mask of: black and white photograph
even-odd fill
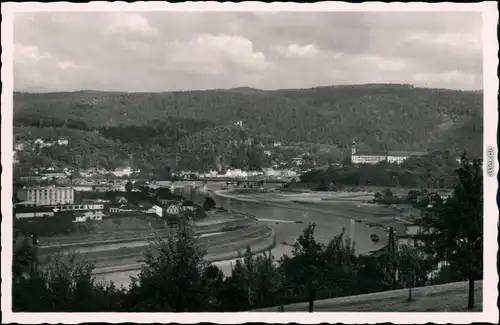
[[[241,323],[248,322],[406,322],[462,323],[498,321],[496,264],[498,247],[497,166],[497,9],[494,3],[456,4],[350,4],[320,3],[312,4],[258,3],[138,4],[94,2],[85,4],[57,3],[8,4],[2,12],[2,266],[2,312],[9,321],[39,323],[101,321],[112,322],[201,321]]]

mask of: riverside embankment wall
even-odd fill
[[[51,253],[69,249],[73,250],[81,248],[86,248],[97,247],[108,244],[132,243],[138,241],[144,241],[153,240],[157,236],[162,238],[166,236],[169,231],[165,229],[156,229],[154,232],[150,230],[141,230],[133,231],[129,230],[121,232],[90,234],[83,236],[66,236],[47,238],[41,238],[40,253]],[[204,223],[194,226],[195,232],[198,235],[206,234],[211,232],[228,231],[256,224],[256,220],[249,218],[241,218],[237,219],[211,223]]]
[[[206,261],[211,263],[221,261],[236,259],[241,257],[245,253],[246,247],[250,247],[252,254],[262,253],[271,250],[276,244],[276,237],[273,229],[268,228],[269,231],[259,236],[249,240],[239,241],[239,247],[234,247],[229,245],[224,248],[215,246],[207,251],[205,258]],[[124,272],[129,271],[138,270],[142,267],[143,262],[133,258],[126,259],[120,259],[120,261],[109,261],[105,263],[97,263],[94,271],[94,275],[100,275],[108,273]]]
[[[95,261],[97,269],[110,268],[115,271],[124,265],[130,271],[130,264],[136,264],[132,269],[139,268],[142,263],[143,254],[152,241],[156,238],[152,232],[145,232],[139,237],[129,237],[134,233],[120,234],[113,234],[114,239],[102,240],[106,234],[95,235],[81,242],[76,242],[72,239],[60,244],[55,244],[40,247],[39,256],[42,262],[47,260],[53,254],[66,254],[78,251],[83,259]],[[256,220],[248,218],[210,224],[205,224],[197,228],[198,240],[201,246],[206,247],[206,259],[210,261],[218,261],[236,258],[249,247],[256,253],[273,248],[276,243],[274,230],[261,224],[258,224]],[[156,236],[163,237],[167,234],[167,230],[158,230]]]

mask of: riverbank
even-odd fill
[[[39,257],[42,262],[48,260],[52,254],[61,254],[66,255],[73,252],[78,253],[80,259],[93,261],[95,265],[94,275],[104,277],[115,282],[114,275],[135,272],[139,272],[144,262],[144,253],[158,237],[165,238],[170,233],[168,228],[151,229],[151,224],[144,218],[139,218],[135,215],[131,217],[122,217],[124,222],[114,223],[114,227],[106,233],[98,233],[76,236],[61,236],[41,239],[42,244],[39,248]],[[236,259],[242,256],[248,246],[256,254],[272,249],[276,244],[275,230],[260,222],[252,215],[219,209],[215,209],[207,212],[207,217],[196,221],[193,224],[198,243],[207,250],[205,259],[210,262],[218,262]],[[135,231],[129,228],[134,224],[138,227]],[[123,224],[128,228],[120,231]],[[128,278],[121,284],[126,285]],[[128,220],[134,218],[138,220]]]
[[[251,239],[245,240],[239,240],[240,245],[235,250],[234,243],[235,243],[234,238],[225,238],[225,246],[219,246],[215,243],[211,243],[212,247],[212,249],[208,251],[204,258],[208,262],[217,264],[217,262],[228,263],[234,262],[242,257],[245,252],[247,247],[250,247],[252,254],[256,255],[271,250],[276,244],[276,239],[274,230],[266,227],[266,231],[258,235],[253,235]],[[139,272],[144,263],[142,262],[135,262],[131,259],[127,260],[122,260],[120,265],[102,265],[94,270],[93,275],[102,275],[125,272],[134,271]]]
[[[316,223],[315,238],[320,242],[326,245],[337,235],[344,232],[345,236],[354,241],[356,254],[367,254],[380,249],[387,245],[388,235],[387,228],[397,222],[401,223],[399,211],[383,206],[367,202],[360,198],[367,193],[328,193],[324,192],[292,193],[280,193],[276,191],[265,195],[256,194],[246,195],[235,194],[230,191],[213,188],[210,192],[217,204],[241,213],[249,213],[256,216],[258,220],[275,229],[277,240],[277,245],[271,252],[277,260],[285,254],[290,254],[290,247],[300,235],[304,229],[310,223]],[[380,241],[372,241],[372,234],[377,236]],[[359,200],[345,200],[349,196],[354,199],[355,195]]]
[[[362,202],[339,200],[326,200],[318,201],[309,193],[302,193],[298,198],[296,193],[280,193],[273,191],[266,193],[259,193],[235,195],[227,191],[222,191],[216,186],[205,189],[196,189],[182,190],[190,193],[190,199],[195,202],[203,201],[207,194],[212,196],[218,205],[230,211],[229,213],[249,216],[258,223],[273,230],[274,238],[272,243],[260,241],[251,247],[254,255],[270,250],[276,261],[286,254],[291,254],[291,246],[302,232],[309,222],[316,223],[315,237],[321,242],[326,244],[344,229],[349,230],[353,228],[351,233],[346,234],[356,242],[356,250],[358,254],[366,254],[371,251],[379,249],[386,245],[384,228],[361,223],[367,216],[382,212],[373,210],[380,207],[376,205],[366,205]],[[127,266],[128,271],[123,268],[119,269],[107,269],[115,272],[99,274],[99,279],[112,280],[118,284],[126,285],[129,281],[129,277],[137,275],[139,263],[135,262]],[[216,259],[208,258],[223,271],[226,276],[231,275],[231,266],[240,258],[234,250],[226,255],[221,255]],[[373,242],[369,237],[375,233],[381,238],[381,242]],[[361,220],[352,228],[352,219]],[[326,206],[318,206],[319,203],[334,204]],[[214,227],[214,223],[203,227]],[[330,194],[324,198],[333,198]],[[358,209],[357,205],[366,206]],[[329,193],[319,193],[324,195]],[[357,195],[363,194],[358,192]]]
[[[404,213],[400,210],[371,202],[373,195],[369,196],[368,193],[354,192],[337,192],[333,193],[323,192],[312,192],[296,194],[282,193],[275,193],[263,196],[257,194],[249,195],[236,194],[229,190],[217,190],[212,193],[222,198],[251,202],[289,209],[293,208],[307,213],[314,212],[326,214],[336,217],[354,221],[375,228],[386,230],[395,223],[400,223],[405,219],[409,219],[410,214],[406,210],[411,210],[406,206]],[[306,221],[301,218],[300,221]]]

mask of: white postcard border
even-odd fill
[[[498,115],[497,104],[498,79],[496,74],[498,45],[496,30],[498,14],[495,2],[471,3],[389,3],[371,2],[359,4],[336,2],[323,2],[311,4],[246,2],[238,4],[232,3],[203,2],[178,4],[137,2],[133,3],[115,2],[92,2],[85,4],[59,3],[6,3],[2,5],[2,93],[1,97],[2,115],[1,129],[2,133],[1,147],[2,177],[1,205],[2,217],[2,314],[4,322],[16,322],[25,324],[99,322],[117,323],[124,322],[145,323],[160,322],[195,323],[199,322],[232,323],[258,322],[281,323],[295,322],[300,323],[380,323],[384,322],[405,323],[451,323],[462,324],[481,321],[497,323],[499,315],[496,304],[498,293],[497,287],[498,279],[496,265],[498,246],[497,240],[498,212],[496,197],[498,186],[496,177],[484,177],[484,184],[484,250],[483,313],[330,313],[247,313],[188,313],[184,314],[166,313],[11,313],[12,219],[11,199],[12,195],[12,147],[13,35],[13,13],[31,11],[221,11],[412,11],[479,11],[483,13],[484,142],[485,162],[487,148],[494,148],[495,157],[494,176],[498,170],[498,162],[496,158],[498,151],[496,139]]]

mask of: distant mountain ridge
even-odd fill
[[[100,136],[116,141],[122,127],[138,127],[143,129],[137,138],[141,145],[161,144],[165,150],[175,152],[178,145],[195,150],[209,150],[214,142],[220,142],[225,134],[223,126],[232,126],[241,120],[247,137],[292,143],[299,142],[323,144],[337,147],[340,153],[347,154],[352,139],[356,138],[359,150],[413,150],[418,151],[447,150],[458,152],[465,150],[478,153],[482,147],[482,127],[483,105],[482,92],[421,88],[410,85],[387,84],[329,86],[301,89],[264,90],[248,87],[217,90],[147,93],[88,91],[49,93],[14,93],[14,126],[44,127],[52,124],[56,127],[76,128],[86,132],[101,129]],[[144,131],[169,120],[163,127],[183,129],[183,138],[176,139],[172,131],[161,140],[157,131]],[[113,138],[102,131],[114,127]],[[203,141],[207,144],[187,144],[186,141]],[[127,141],[134,141],[130,134]],[[226,133],[236,137],[235,133]]]

